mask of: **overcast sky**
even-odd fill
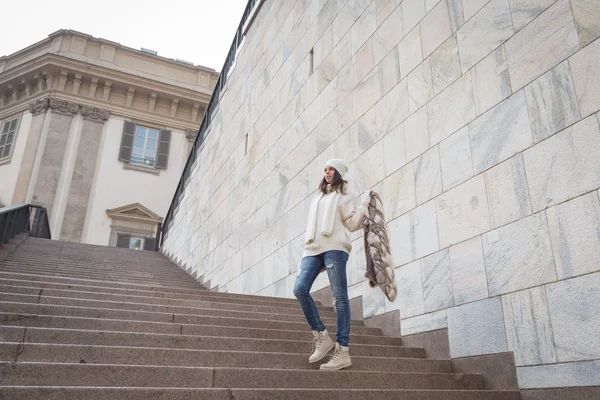
[[[170,58],[179,58],[220,71],[248,0],[104,0],[91,3],[79,0],[63,0],[56,2],[45,0],[16,1],[12,0],[0,0],[2,4],[2,34],[0,34],[0,56],[8,55],[43,39],[49,34],[60,29],[71,29],[106,39],[137,49],[143,47],[158,51],[159,55]],[[24,7],[30,11],[24,13]]]

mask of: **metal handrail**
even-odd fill
[[[27,233],[33,237],[51,239],[51,233],[49,223],[47,210],[42,206],[27,204],[21,204],[12,206],[0,208],[0,244],[6,244],[11,239],[21,233]]]
[[[214,112],[218,105],[221,92],[226,85],[229,73],[235,62],[237,51],[243,41],[244,35],[244,28],[249,18],[253,16],[254,6],[265,0],[249,0],[237,29],[231,46],[207,107],[204,114],[199,130],[179,181],[169,208],[162,225],[159,247],[161,246],[167,234],[170,227],[174,212],[178,205],[188,177],[190,176],[192,167],[196,160],[199,153],[199,149],[205,138],[206,132],[209,126]]]

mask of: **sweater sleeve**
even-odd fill
[[[352,194],[347,194],[343,195],[339,202],[339,209],[341,216],[343,225],[351,232],[354,232],[362,228],[362,224],[366,211],[366,204],[361,202],[361,204],[356,208],[355,201],[355,196]]]

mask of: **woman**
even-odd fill
[[[353,232],[361,228],[370,194],[366,192],[358,209],[355,206],[355,197],[346,191],[347,182],[342,178],[348,170],[348,163],[342,159],[331,159],[325,165],[325,174],[320,184],[318,192],[312,202],[308,218],[303,256],[295,283],[294,293],[313,333],[314,339],[313,351],[309,359],[310,364],[319,361],[335,346],[334,355],[328,363],[321,365],[319,369],[338,370],[351,366],[349,351],[350,310],[347,287],[346,265],[351,249],[351,244],[346,229]],[[310,294],[311,286],[322,270],[327,271],[334,298],[337,315],[337,325],[336,344],[332,340],[319,316],[317,308]]]

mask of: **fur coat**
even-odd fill
[[[396,299],[397,293],[397,287],[394,275],[394,264],[392,259],[381,199],[377,192],[371,191],[369,201],[363,222],[365,251],[366,259],[366,270],[365,277],[369,279],[369,285],[372,287],[379,286],[391,303]]]

